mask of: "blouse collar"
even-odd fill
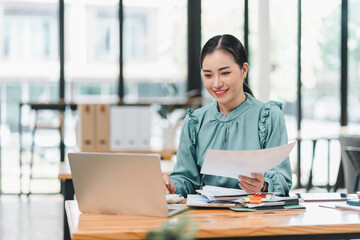
[[[246,98],[246,100],[228,114],[226,115],[222,114],[218,109],[218,105],[217,101],[214,101],[211,108],[212,113],[215,119],[216,119],[221,122],[228,122],[238,117],[243,113],[250,107],[254,100],[254,98],[249,94],[245,92]]]

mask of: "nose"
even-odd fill
[[[220,89],[221,88],[223,84],[221,79],[219,75],[216,75],[214,78],[213,87],[217,89]]]

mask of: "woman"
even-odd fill
[[[204,46],[201,53],[200,65],[202,70],[202,77],[204,85],[215,101],[195,111],[189,110],[183,124],[177,156],[177,162],[169,178],[164,174],[163,178],[168,192],[185,195],[192,194],[203,185],[211,185],[232,188],[240,188],[249,193],[255,193],[261,191],[278,192],[283,195],[288,195],[292,184],[290,163],[288,157],[278,166],[264,173],[252,173],[253,177],[239,176],[239,180],[225,177],[199,174],[201,169],[207,149],[236,150],[254,150],[275,147],[288,143],[287,134],[284,118],[281,108],[281,104],[274,101],[264,103],[255,99],[251,91],[244,82],[249,67],[245,50],[240,41],[232,35],[225,34],[212,37]]]

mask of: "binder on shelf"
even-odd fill
[[[136,144],[138,149],[147,150],[151,148],[150,142],[151,136],[151,124],[152,114],[150,106],[143,106],[141,107],[137,107],[137,110],[136,123],[138,131],[137,135]]]
[[[77,140],[78,146],[81,151],[90,151],[95,149],[95,109],[94,105],[88,104],[80,104],[78,107],[78,117],[77,136]]]
[[[125,149],[125,137],[126,139],[124,124],[125,126],[124,110],[122,106],[111,106],[110,109],[109,119],[110,121],[110,150],[121,150]]]
[[[139,123],[139,119],[137,119],[137,115],[138,107],[130,106],[125,106],[124,109],[124,115],[126,115],[122,118],[125,119],[125,124],[120,127],[124,127],[125,137],[125,143],[124,148],[130,150],[138,149],[137,148],[137,140],[139,133],[139,127],[141,127],[137,124]]]
[[[98,104],[96,105],[95,106],[95,125],[96,123],[95,132],[96,130],[95,137],[96,141],[95,142],[95,146],[96,150],[101,150],[105,151],[109,150],[109,112],[110,106],[107,104]]]
[[[150,146],[151,130],[151,108],[147,106],[110,106],[110,125],[109,123],[110,130],[110,150],[116,151],[117,150],[133,150],[137,149],[144,150],[148,150],[152,147]]]

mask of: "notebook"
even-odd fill
[[[76,197],[81,212],[107,214],[115,214],[134,215],[168,217],[174,215],[187,209],[186,205],[176,204],[167,204],[165,196],[166,195],[161,171],[159,155],[153,154],[113,153],[69,153],[68,155]]]

